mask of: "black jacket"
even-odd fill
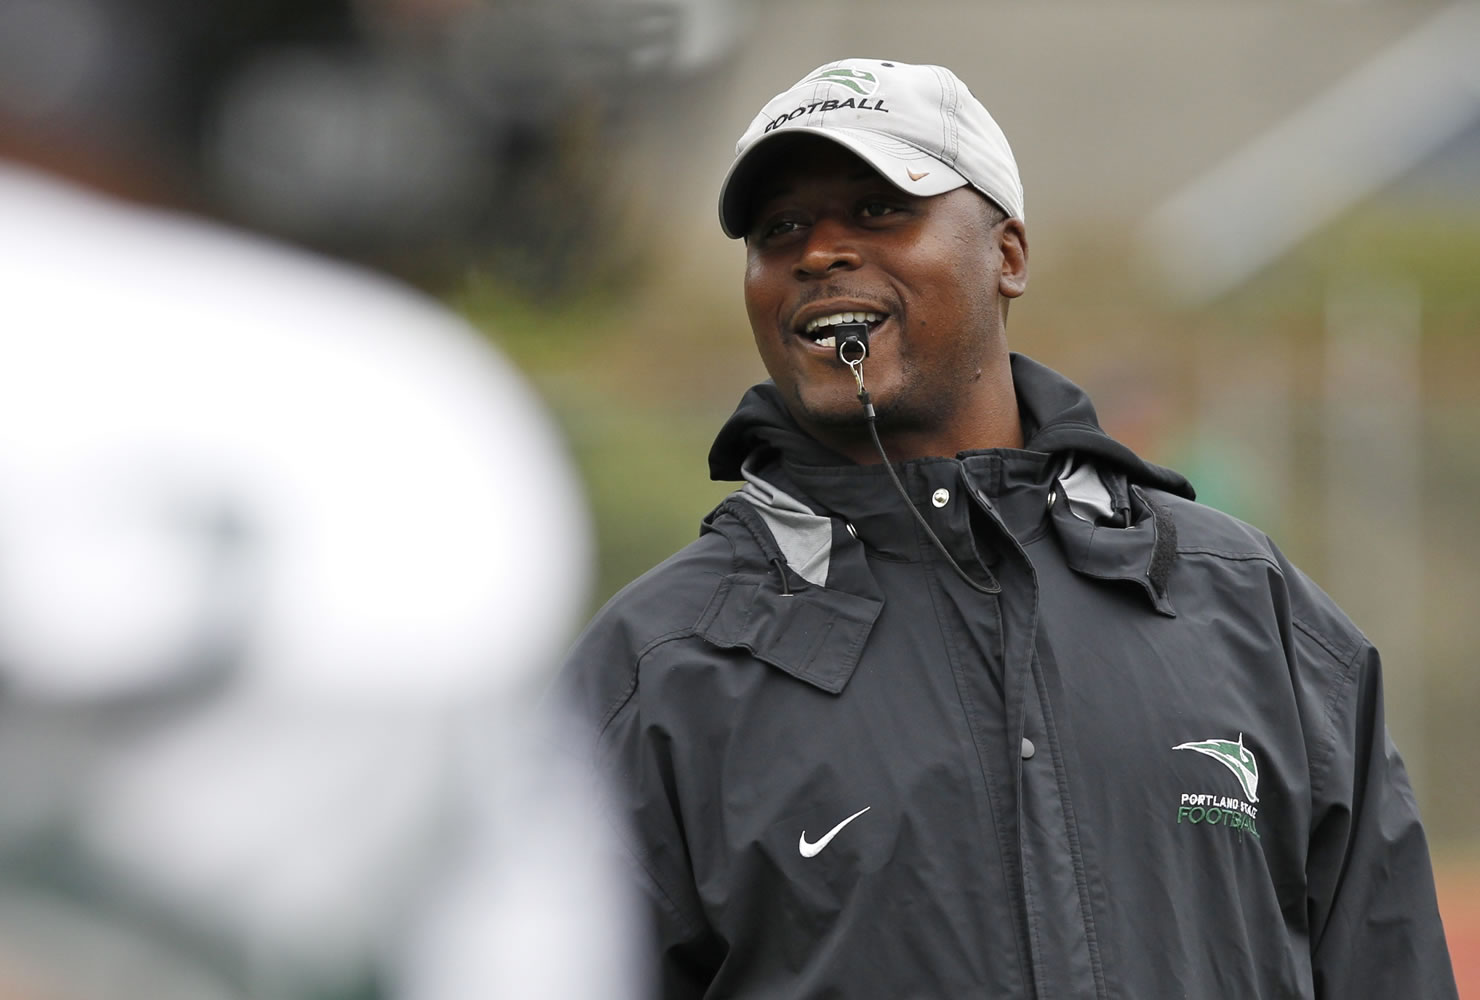
[[[1334,604],[1257,530],[1197,503],[1182,477],[1143,461],[1103,433],[1083,392],[1044,366],[1013,358],[1026,445],[896,465],[909,496],[975,586],[953,572],[910,516],[881,466],[855,466],[826,451],[791,422],[771,384],[754,387],[719,435],[710,459],[715,478],[750,480],[707,518],[700,538],[613,598],[576,645],[563,679],[599,732],[596,748],[632,834],[633,867],[655,910],[664,997],[785,998],[1438,998],[1455,996],[1423,832],[1400,759],[1384,732],[1378,654]]]

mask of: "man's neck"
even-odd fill
[[[889,461],[894,463],[932,457],[953,457],[963,452],[996,448],[1020,448],[1024,444],[1018,412],[1015,406],[1005,413],[953,428],[951,433],[923,433],[906,429],[894,431],[885,426],[879,428],[879,440]],[[864,426],[858,432],[845,435],[812,432],[822,444],[859,465],[879,464],[882,460],[879,451]]]

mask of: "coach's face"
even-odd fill
[[[872,328],[864,378],[878,413],[878,427],[893,460],[946,454],[989,445],[973,435],[992,407],[1013,405],[1004,334],[1006,300],[1024,292],[1027,278],[1026,238],[1021,222],[1003,219],[994,206],[968,186],[925,199],[900,191],[847,149],[824,139],[800,135],[755,186],[746,240],[745,301],[760,356],[794,417],[809,433],[859,462],[876,460],[858,444],[864,416],[852,374],[814,321],[846,312],[867,317]]]

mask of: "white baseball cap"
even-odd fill
[[[1023,190],[1014,156],[1000,127],[960,79],[944,67],[872,59],[850,58],[822,65],[766,104],[736,144],[736,156],[721,186],[719,209],[722,230],[733,239],[744,235],[750,195],[762,157],[754,155],[780,135],[811,134],[832,140],[854,152],[901,190],[921,196],[934,196],[969,184],[1001,207],[1011,217],[1024,220]]]

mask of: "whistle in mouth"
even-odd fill
[[[847,323],[834,326],[838,357],[851,371],[857,383],[861,400],[867,399],[863,375],[862,364],[868,353],[868,326],[863,323]]]
[[[832,330],[837,342],[837,352],[840,361],[851,367],[860,363],[867,357],[869,350],[869,332],[867,324],[855,322],[835,325]]]

